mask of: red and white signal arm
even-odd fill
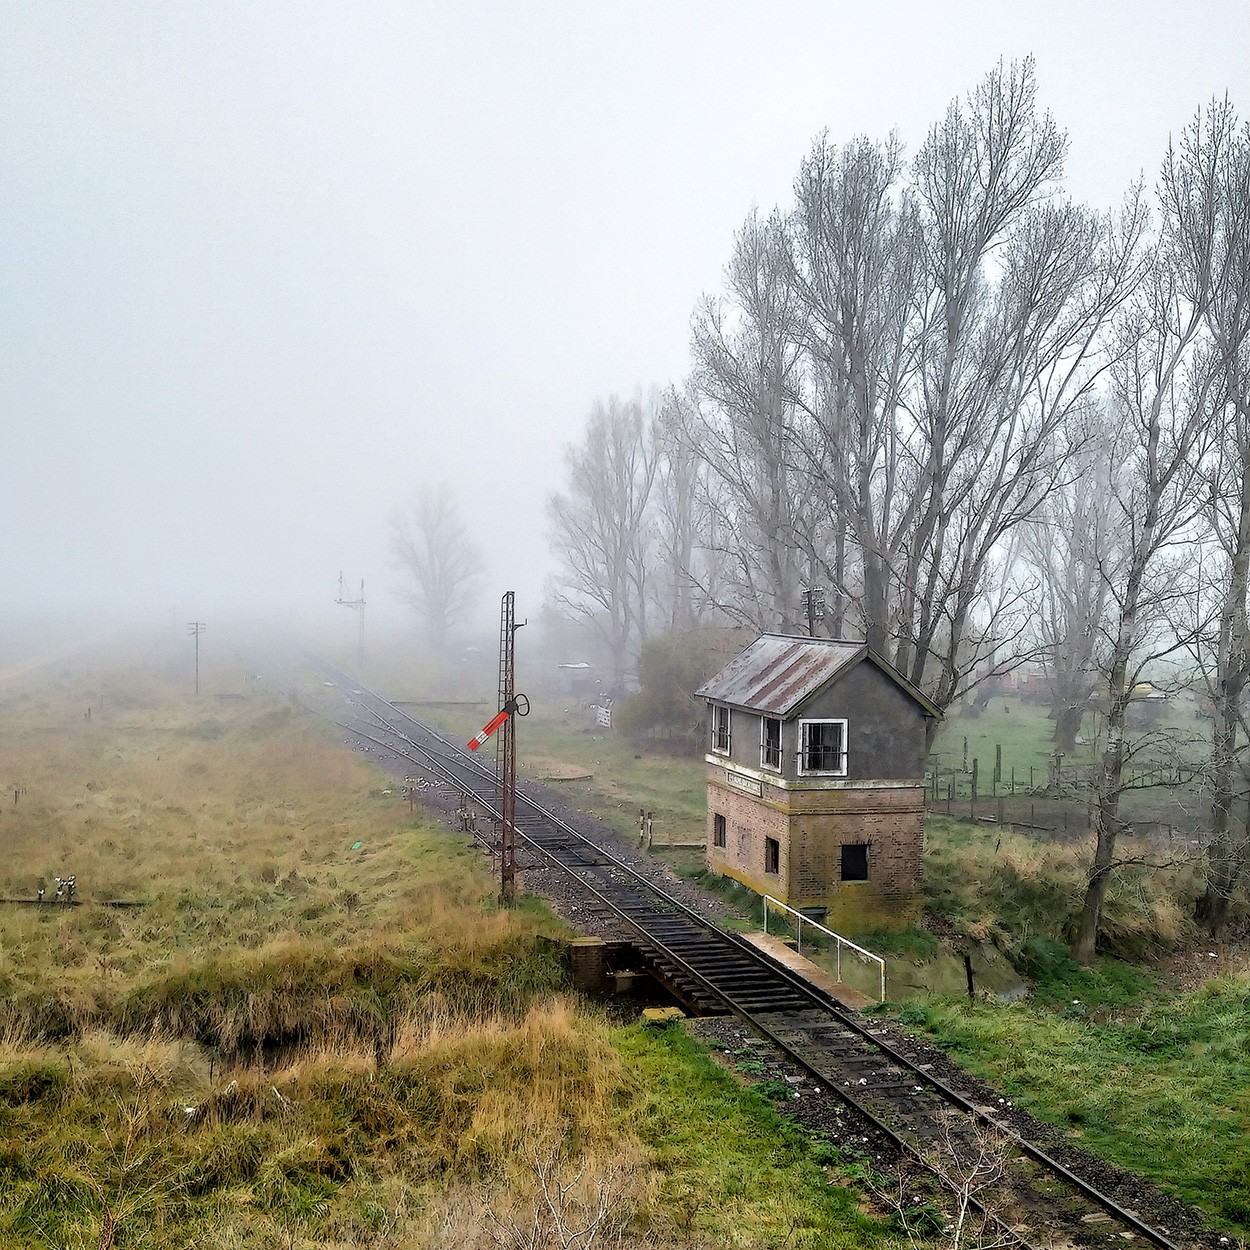
[[[469,750],[475,751],[489,739],[505,722],[510,714],[510,710],[505,708],[496,714],[475,737],[470,740],[467,745]]]

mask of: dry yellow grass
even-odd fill
[[[0,913],[0,988],[29,988],[50,978],[66,1000],[126,986],[173,962],[321,936],[343,945],[420,928],[447,944],[465,938],[478,950],[498,947],[509,927],[506,916],[477,917],[491,886],[484,873],[464,872],[474,853],[462,841],[414,824],[398,791],[324,726],[277,697],[256,694],[225,704],[172,689],[163,672],[140,669],[99,674],[73,670],[44,677],[43,684],[9,688],[0,700],[0,782],[9,801],[0,811],[0,895],[32,899],[41,881],[51,898],[55,876],[75,875],[80,900],[124,898],[144,903],[134,910],[5,907]],[[218,677],[221,685],[247,689],[243,670]],[[462,923],[466,908],[476,913],[472,927]]]

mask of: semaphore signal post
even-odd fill
[[[515,687],[515,632],[526,623],[515,621],[515,591],[504,593],[501,605],[499,680],[499,711],[467,745],[474,752],[499,730],[496,742],[496,787],[500,802],[501,819],[499,823],[498,844],[500,849],[501,901],[506,904],[514,903],[516,895],[515,828],[516,792],[516,747],[515,718],[529,713],[529,702],[525,695],[517,693]]]

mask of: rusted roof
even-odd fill
[[[765,634],[751,644],[696,692],[699,697],[785,719],[812,694],[865,658],[870,659],[919,703],[929,715],[939,715],[938,709],[883,659],[870,651],[864,642],[806,638],[779,634]]]

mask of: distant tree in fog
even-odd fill
[[[609,648],[614,686],[620,690],[636,647],[647,637],[648,560],[651,544],[650,505],[657,467],[653,436],[639,402],[623,402],[613,395],[605,405],[596,402],[589,419],[583,443],[566,447],[566,491],[551,496],[548,505],[553,550],[559,565],[554,578],[555,602],[588,622]]]
[[[1031,640],[1036,646],[1049,683],[1050,712],[1055,721],[1054,748],[1065,756],[1073,755],[1084,718],[1099,691],[1097,652],[1106,627],[1110,583],[1115,579],[1116,539],[1110,483],[1114,470],[1109,437],[1096,431],[1073,456],[1071,480],[1063,483],[1043,503],[1035,516],[1022,529],[1022,554],[1034,580],[1030,595],[1032,610]],[[1102,408],[1091,411],[1091,425],[1110,419]]]
[[[391,549],[394,565],[405,574],[405,599],[415,608],[427,631],[431,648],[444,650],[450,632],[464,620],[478,596],[482,573],[482,560],[457,512],[448,487],[444,484],[436,490],[422,489],[409,509],[393,513],[391,524]]]
[[[737,234],[726,272],[728,290],[723,297],[705,299],[695,315],[692,337],[694,368],[689,409],[684,415],[685,441],[706,460],[710,491],[718,506],[717,525],[703,536],[723,580],[716,606],[733,620],[763,630],[799,631],[803,531],[811,497],[795,467],[793,449],[804,325],[798,294],[791,280],[791,242],[784,217],[776,212],[764,219],[754,212]]]
[[[663,397],[653,428],[657,466],[653,495],[654,572],[650,580],[657,630],[676,634],[718,617],[717,605],[724,597],[723,560],[718,556],[719,512],[715,500],[707,463],[691,436],[690,424],[695,412],[692,393],[671,388]]]

